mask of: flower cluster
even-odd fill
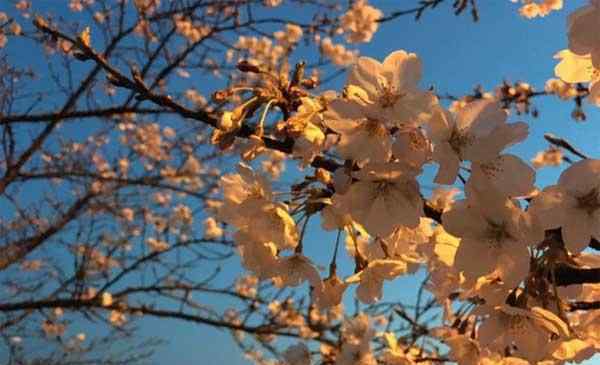
[[[8,41],[8,36],[12,35],[13,36],[17,36],[21,35],[22,31],[21,26],[14,19],[10,19],[6,13],[0,11],[0,48],[5,47]]]
[[[329,59],[336,65],[341,66],[347,66],[353,64],[356,60],[359,51],[354,50],[350,50],[345,47],[341,44],[335,44],[330,37],[326,37],[321,40],[319,36],[320,44],[320,49],[322,54]]]
[[[521,0],[523,4],[519,11],[522,16],[531,19],[531,18],[542,17],[546,16],[553,11],[561,10],[563,7],[563,0],[543,0],[539,1],[533,0]],[[519,0],[510,0],[513,2],[518,2]]]
[[[240,36],[233,49],[228,50],[227,57],[228,61],[232,62],[237,54],[237,61],[244,61],[256,66],[274,70],[284,60],[284,56],[301,40],[304,33],[302,28],[295,24],[287,24],[284,29],[274,32],[272,38],[266,37],[252,37]]]
[[[567,354],[575,338],[569,327],[576,317],[564,315],[559,298],[552,292],[546,265],[557,265],[580,256],[592,239],[600,239],[600,160],[584,160],[573,164],[561,176],[557,184],[540,191],[535,186],[536,170],[506,149],[525,140],[530,130],[525,122],[510,122],[504,99],[534,93],[528,84],[507,85],[494,95],[466,100],[452,110],[445,109],[431,91],[419,88],[422,70],[418,56],[399,49],[381,61],[360,56],[350,70],[342,94],[329,91],[315,97],[306,92],[296,99],[291,114],[276,124],[274,136],[284,135],[294,141],[289,153],[305,166],[322,161],[326,152],[343,160],[328,171],[321,169],[291,190],[291,200],[273,192],[270,181],[244,164],[238,165],[238,173],[222,176],[223,202],[216,217],[231,226],[243,264],[257,280],[270,280],[279,287],[310,283],[314,305],[321,310],[339,305],[349,287],[355,286],[358,301],[373,304],[383,297],[384,283],[427,266],[430,276],[427,287],[442,304],[452,296],[477,303],[467,318],[457,319],[449,306],[444,315],[453,325],[440,328],[453,360],[471,364],[524,363],[585,357],[594,341],[584,337],[579,347]],[[338,364],[423,363],[418,350],[399,344],[389,332],[385,338],[388,348],[378,356],[370,348],[375,336],[367,316],[361,315],[343,322],[341,346],[321,354]],[[346,252],[355,262],[355,272],[344,278],[337,275],[337,242],[326,278],[304,253],[304,234],[309,216],[320,214],[322,228],[345,234]],[[420,180],[426,165],[437,165],[434,183],[445,185],[464,183],[464,194],[456,201],[457,189],[438,190],[427,200],[421,192]],[[541,154],[533,161],[535,168],[562,163],[561,150],[552,149]],[[310,364],[310,357],[300,344],[284,353],[287,363]],[[563,240],[548,237],[559,229]],[[465,336],[465,329],[471,326],[474,336]],[[257,143],[264,147],[260,134],[256,136]],[[240,129],[245,121],[240,121],[235,130]],[[583,57],[569,53],[568,57]]]
[[[341,28],[342,32],[347,34],[347,42],[354,43],[369,42],[379,27],[378,20],[382,17],[383,13],[378,9],[368,4],[368,0],[359,0],[354,2],[350,9],[341,17]]]
[[[556,76],[565,82],[570,83],[589,83],[589,93],[588,100],[596,105],[600,105],[600,66],[600,36],[598,36],[598,29],[600,22],[600,2],[596,0],[591,0],[589,5],[583,7],[577,10],[569,16],[568,23],[568,28],[569,48],[558,53],[555,57],[560,61],[555,70]]]

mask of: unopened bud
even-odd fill
[[[317,180],[326,185],[328,185],[332,180],[331,173],[328,171],[324,169],[320,168],[318,168],[315,173]]]
[[[238,115],[234,112],[225,111],[219,120],[217,127],[221,130],[226,132],[231,131],[237,129],[241,126],[241,122]]]
[[[229,90],[225,89],[221,90],[219,90],[215,91],[212,95],[212,100],[216,102],[223,102],[227,100],[230,95],[231,97],[231,93]]]
[[[313,89],[318,86],[318,80],[315,78],[312,78],[308,79],[303,79],[301,82],[301,84],[304,88],[309,89]]]
[[[252,64],[246,60],[242,60],[238,62],[237,67],[241,72],[254,73],[260,73],[260,70],[258,66]]]
[[[83,62],[91,59],[89,56],[82,52],[76,51],[74,53],[73,51],[73,56],[78,60]]]
[[[48,24],[45,19],[40,16],[36,16],[34,20],[33,21],[33,25],[38,28],[47,28],[48,26]]]

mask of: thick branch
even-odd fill
[[[593,310],[600,309],[600,301],[597,301],[593,302],[572,302],[568,304],[569,311],[589,310]]]
[[[106,118],[129,113],[144,114],[161,114],[174,113],[170,110],[123,107],[113,107],[113,108],[79,111],[75,111],[63,113],[52,112],[39,114],[28,114],[16,115],[0,116],[0,125],[5,125],[13,123],[29,123],[50,122],[56,120],[62,121],[72,119],[96,117],[101,118]]]
[[[93,194],[87,194],[76,201],[62,217],[49,228],[38,234],[9,244],[0,248],[0,271],[5,269],[23,258],[63,228],[77,216],[95,195]]]
[[[299,338],[302,336],[296,333],[283,331],[271,325],[248,326],[243,324],[237,324],[222,320],[204,317],[196,314],[192,314],[179,311],[157,309],[146,306],[132,307],[134,306],[121,307],[120,305],[102,306],[100,302],[95,300],[67,299],[57,299],[55,300],[22,302],[14,303],[0,304],[0,312],[10,312],[26,310],[38,310],[46,308],[81,309],[92,308],[123,311],[137,315],[142,314],[162,318],[167,318],[178,319],[210,326],[213,327],[256,334],[272,334],[287,337]],[[316,340],[334,345],[332,341],[319,336]]]
[[[565,265],[561,265],[555,268],[556,286],[565,286],[577,284],[594,283],[600,283],[600,268],[591,268],[593,269],[579,268]]]

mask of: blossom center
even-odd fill
[[[509,232],[507,228],[506,223],[502,222],[503,223],[497,223],[492,221],[488,221],[488,226],[485,235],[486,242],[493,248],[500,248],[505,240],[509,239],[513,239],[512,235]]]
[[[461,158],[463,148],[464,148],[472,143],[473,139],[469,134],[463,133],[455,128],[452,132],[448,141],[453,151]]]
[[[385,84],[381,84],[380,87],[379,103],[382,108],[386,108],[393,107],[397,102],[397,101],[407,94],[400,92],[393,86]]]
[[[364,130],[368,133],[369,136],[374,137],[383,137],[387,134],[387,130],[383,124],[379,121],[375,119],[367,118],[365,122],[364,122],[362,126]]]
[[[590,215],[600,208],[600,193],[597,188],[593,188],[591,191],[584,195],[577,197],[578,208],[586,211]]]
[[[483,173],[487,176],[491,178],[495,177],[498,173],[502,171],[500,164],[494,161],[493,161],[485,163],[479,165]]]
[[[527,332],[528,326],[528,318],[524,316],[520,315],[515,315],[505,314],[501,317],[505,317],[503,321],[506,329],[513,334],[523,334]]]
[[[418,151],[425,150],[427,147],[427,141],[420,132],[419,132],[415,130],[410,132],[409,133],[409,139],[412,150]]]
[[[383,195],[385,195],[389,193],[389,191],[393,184],[389,181],[385,180],[377,180],[376,182],[375,180],[376,186],[376,191],[378,196]]]

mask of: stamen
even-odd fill
[[[380,121],[373,119],[367,118],[365,122],[362,124],[362,128],[366,130],[370,137],[384,137],[388,133],[387,130],[384,125]]]
[[[462,151],[465,147],[471,145],[475,139],[473,137],[467,134],[463,134],[459,130],[455,128],[452,132],[450,137],[448,141],[451,147],[456,154],[462,159]]]
[[[502,222],[498,223],[488,220],[488,225],[485,236],[487,238],[487,242],[491,247],[496,248],[501,248],[504,241],[508,239],[514,239],[507,229],[506,223]]]
[[[380,84],[381,92],[379,100],[379,104],[380,104],[382,108],[387,108],[392,107],[396,104],[398,100],[406,95],[406,93],[402,93],[397,91],[395,87],[387,84]]]
[[[593,188],[591,191],[584,195],[577,197],[578,208],[586,211],[590,215],[597,211],[600,207],[600,194],[597,188]]]

